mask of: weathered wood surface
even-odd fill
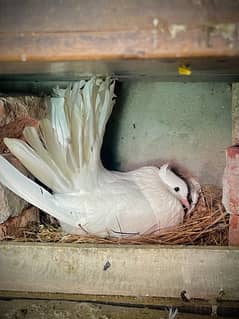
[[[34,300],[33,300],[12,300],[8,301],[0,301],[0,319],[13,319],[17,318],[28,319],[57,318],[68,319],[83,319],[88,318],[101,319],[105,318],[124,319],[165,319],[169,317],[167,309],[163,310],[143,308],[106,305],[102,305],[89,303],[84,303],[65,301]],[[203,315],[179,313],[178,314],[175,319],[209,319],[213,317],[210,315]],[[214,319],[218,318],[222,319],[227,317],[221,317],[213,316]]]
[[[239,258],[239,249],[226,248],[173,247],[149,246],[142,247],[136,246],[118,246],[68,245],[13,243],[0,243],[0,286],[2,291],[24,291],[57,293],[136,296],[155,296],[180,298],[181,292],[186,289],[191,298],[211,299],[223,295],[224,300],[239,300],[239,272],[238,268]]]
[[[170,24],[179,24],[185,22],[191,25],[208,23],[215,24],[219,22],[228,23],[234,23],[238,21],[239,0],[218,0],[214,1],[210,0],[200,1],[196,0],[150,0],[146,1],[142,0],[90,0],[86,1],[82,0],[43,0],[40,2],[36,0],[1,0],[1,19],[0,24],[1,32],[53,32],[64,31],[68,32],[87,31],[99,31],[110,30],[112,31],[134,29],[150,29],[153,23],[152,18],[158,18],[160,23],[167,22]]]
[[[0,296],[1,300],[12,300],[14,305],[14,299],[21,301],[30,300],[30,303],[39,300],[44,300],[45,304],[48,301],[76,301],[82,303],[87,303],[103,305],[109,305],[118,306],[129,307],[153,309],[163,310],[171,308],[178,309],[182,313],[186,314],[211,315],[227,316],[235,316],[236,318],[239,311],[239,301],[223,301],[221,298],[208,300],[196,299],[190,299],[190,301],[184,301],[178,298],[167,298],[144,296],[146,297],[138,296],[124,296],[100,295],[78,294],[52,293],[45,293],[9,291],[4,291],[0,290]]]
[[[10,62],[17,61],[65,61],[110,59],[155,58],[202,57],[210,57],[239,56],[239,48],[238,30],[239,26],[239,0],[204,1],[182,0],[151,0],[147,1],[137,0],[112,0],[88,1],[80,0],[60,1],[56,0],[48,1],[0,0],[0,61]]]
[[[18,62],[0,62],[0,90],[3,92],[21,92],[25,82],[28,94],[42,83],[47,81],[55,87],[59,80],[70,81],[79,80],[79,78],[87,78],[94,74],[106,76],[110,74],[112,78],[121,79],[135,79],[137,78],[147,80],[148,78],[163,81],[210,81],[239,82],[239,59],[236,57],[227,57],[225,58],[188,58],[146,59],[142,60],[138,59],[129,59],[89,61],[66,61],[56,62],[52,61]],[[178,74],[178,67],[183,64],[189,64],[193,73],[189,76],[183,76]]]

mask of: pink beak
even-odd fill
[[[188,210],[190,207],[190,205],[187,199],[188,198],[183,198],[182,200],[181,198],[181,202]]]

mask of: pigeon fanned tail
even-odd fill
[[[54,93],[59,97],[52,97],[51,114],[51,120],[47,119],[41,120],[39,128],[29,127],[25,128],[23,135],[28,143],[15,139],[5,139],[6,144],[10,150],[34,176],[55,192],[60,193],[78,190],[79,186],[79,179],[83,184],[86,177],[88,185],[91,177],[93,183],[97,174],[97,170],[101,164],[100,159],[100,151],[102,144],[106,123],[111,113],[114,102],[114,83],[109,78],[104,81],[93,78],[89,81],[81,81],[69,86],[65,91],[61,89],[55,89]]]
[[[62,192],[66,188],[64,176],[62,180],[58,167],[54,162],[49,156],[48,160],[43,158],[26,143],[22,141],[17,139],[13,139],[5,138],[4,141],[8,148],[31,173],[44,184],[53,190],[57,192]],[[5,174],[1,171],[1,175]]]
[[[92,78],[91,80],[77,82],[70,85],[64,90],[58,88],[54,90],[54,97],[50,98],[51,106],[51,114],[50,119],[45,119],[40,121],[39,128],[31,127],[25,127],[23,134],[26,142],[21,140],[9,138],[4,139],[5,143],[13,155],[41,182],[49,188],[56,194],[70,193],[76,191],[80,191],[82,187],[90,189],[97,184],[98,170],[102,168],[100,160],[100,152],[102,144],[105,127],[112,110],[114,102],[114,81],[109,79],[103,80]],[[5,186],[27,201],[69,225],[76,226],[73,212],[69,217],[69,212],[65,211],[59,207],[55,201],[55,197],[48,192],[41,186],[26,177],[16,170],[4,157],[0,156],[0,182]]]
[[[4,185],[20,197],[29,202],[35,205],[35,206],[48,213],[67,224],[76,225],[76,222],[73,214],[58,206],[53,195],[52,195],[42,187],[25,176],[14,167],[2,156],[0,156],[1,179],[1,183]]]

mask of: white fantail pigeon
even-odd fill
[[[81,81],[69,86],[66,90],[56,90],[59,96],[51,99],[52,107],[52,113],[51,120],[45,119],[40,122],[39,128],[33,127],[26,127],[24,131],[25,142],[21,140],[5,138],[5,142],[8,148],[35,177],[53,192],[48,191],[37,183],[24,176],[5,159],[0,155],[0,182],[19,196],[59,220],[64,231],[75,234],[92,234],[100,236],[131,236],[155,233],[162,228],[171,227],[182,223],[184,215],[184,206],[189,207],[187,198],[188,194],[188,188],[185,182],[171,171],[166,164],[160,168],[154,167],[144,167],[128,172],[107,171],[101,163],[100,154],[105,128],[114,104],[114,83],[111,79],[101,80],[93,78],[88,81]]]

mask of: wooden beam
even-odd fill
[[[188,302],[178,298],[168,298],[152,297],[148,296],[144,297],[139,296],[135,297],[129,296],[120,296],[98,295],[81,294],[49,293],[24,292],[12,291],[0,291],[0,296],[1,300],[7,300],[7,301],[16,299],[22,301],[29,300],[30,303],[39,300],[44,300],[45,303],[50,300],[55,301],[74,301],[102,305],[107,305],[129,307],[138,307],[142,308],[163,310],[171,308],[176,308],[182,313],[189,313],[207,315],[232,316],[234,314],[238,314],[239,306],[239,301],[224,301],[219,298],[215,300],[190,299]]]
[[[169,318],[167,307],[162,310],[137,307],[131,307],[106,305],[90,303],[83,303],[68,301],[31,300],[10,300],[6,301],[0,301],[0,312],[5,315],[1,319],[14,318],[20,318],[20,313],[22,319],[24,315],[30,318],[38,319],[45,318],[54,318],[59,315],[62,318],[69,318],[73,319],[84,318],[106,318],[129,319],[135,318],[140,319],[150,319]],[[178,315],[174,318],[195,319],[210,319],[212,318],[211,314],[207,315],[178,313]],[[220,319],[227,318],[221,316]],[[213,317],[214,319],[219,318],[214,316]]]
[[[23,62],[30,61],[66,61],[97,60],[166,58],[191,57],[226,57],[239,55],[239,40],[238,36],[239,22],[239,2],[234,0],[207,1],[148,0],[150,1],[126,0],[112,0],[88,1],[80,0],[60,1],[56,0],[48,1],[0,0],[0,61],[9,62],[19,61]]]
[[[225,300],[239,300],[238,266],[239,260],[239,249],[220,248],[186,247],[136,246],[74,245],[60,244],[13,243],[1,242],[0,247],[0,286],[2,291],[16,291],[81,294],[164,297],[179,298],[185,289],[191,298],[214,299],[222,295]]]
[[[5,33],[0,34],[0,61],[5,62],[17,62],[46,61],[57,62],[68,61],[130,59],[176,58],[181,57],[185,58],[192,57],[215,57],[219,58],[239,56],[238,41],[234,34],[238,33],[238,26],[235,24],[224,27],[226,30],[231,28],[234,31],[225,36],[221,31],[205,31],[205,26],[194,29],[183,25],[183,29],[178,26],[170,26],[176,30],[186,30],[184,31],[163,31],[151,29],[152,30],[126,31],[80,32],[39,33]]]
[[[47,62],[48,61],[20,62],[0,62],[0,88],[2,92],[8,91],[9,92],[20,92],[23,86],[24,82],[27,88],[27,92],[42,85],[46,87],[47,82],[52,81],[51,86],[62,85],[54,82],[60,81],[64,85],[64,81],[76,81],[82,78],[89,78],[92,74],[102,76],[109,75],[117,80],[134,79],[165,81],[215,81],[234,82],[239,81],[239,60],[237,57],[217,58],[181,58],[159,59],[147,59],[141,60],[139,59],[121,60],[79,61]],[[184,64],[189,65],[193,73],[189,76],[179,75],[178,70],[179,66]]]
[[[101,32],[106,30],[110,31],[129,30],[149,29],[157,24],[153,19],[158,18],[158,27],[169,24],[181,24],[185,23],[190,25],[226,23],[234,23],[238,21],[239,2],[234,0],[224,0],[216,1],[206,0],[202,1],[186,0],[150,0],[146,1],[142,0],[90,0],[86,1],[82,0],[41,0],[41,2],[34,0],[0,0],[1,15],[0,26],[1,32],[11,33],[26,32],[57,32],[61,31],[70,32],[97,31]]]

